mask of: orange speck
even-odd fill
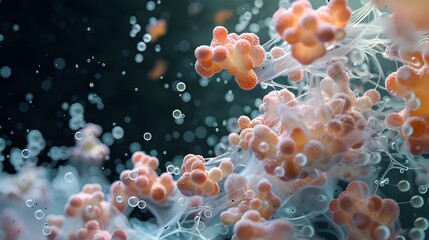
[[[148,77],[152,80],[159,80],[162,75],[164,75],[167,70],[168,66],[168,62],[166,60],[162,59],[158,58],[160,59],[157,59],[154,66],[150,72],[148,73]]]
[[[217,11],[214,16],[214,20],[216,24],[221,25],[222,25],[229,19],[234,15],[233,11],[228,9],[222,9],[218,11]]]

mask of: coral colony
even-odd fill
[[[28,146],[25,150],[11,152],[9,157],[18,174],[1,176],[0,203],[0,238],[9,240],[22,239],[145,239],[232,239],[236,240],[265,239],[279,240],[294,239],[427,239],[428,216],[408,215],[400,211],[400,206],[418,209],[427,204],[427,190],[429,184],[429,117],[429,0],[367,0],[353,10],[346,0],[332,0],[317,9],[307,0],[297,0],[284,5],[272,15],[271,28],[277,34],[263,46],[255,33],[232,33],[222,26],[214,27],[211,45],[202,45],[195,50],[195,69],[200,76],[208,78],[223,70],[234,77],[243,93],[259,85],[273,89],[263,99],[259,107],[260,115],[252,119],[247,116],[237,116],[239,130],[228,135],[229,147],[226,153],[209,159],[191,153],[184,157],[180,166],[169,165],[166,172],[160,174],[158,159],[140,151],[133,152],[132,167],[122,171],[117,182],[108,183],[100,169],[110,150],[99,138],[103,130],[95,124],[79,125],[74,119],[83,119],[83,107],[77,104],[70,106],[71,125],[76,131],[76,145],[69,149],[52,148],[47,155],[70,160],[54,177],[47,176],[47,169],[24,163],[23,159],[32,159],[46,146],[42,134],[35,129],[27,134]],[[132,210],[149,211],[154,217],[144,221],[129,217]],[[409,201],[395,201],[396,192],[409,192]],[[397,66],[394,72],[385,72],[382,65],[390,62]],[[122,128],[112,130],[113,136],[124,135]],[[412,218],[411,226],[404,227],[404,218]],[[388,185],[395,186],[388,191],[382,190]],[[80,179],[86,179],[87,184],[80,184]],[[2,139],[0,148],[4,149],[5,143]]]

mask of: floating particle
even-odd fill
[[[0,68],[0,76],[4,78],[9,78],[11,76],[12,72],[11,68],[8,66],[4,66]]]
[[[217,25],[221,25],[225,24],[225,22],[234,16],[234,12],[232,10],[228,9],[222,9],[218,11],[217,11],[214,16],[214,20]]]
[[[146,4],[146,8],[148,11],[152,11],[154,10],[156,6],[155,2],[151,1],[148,1]]]
[[[187,11],[189,15],[194,16],[199,15],[202,11],[204,7],[203,3],[199,2],[194,2],[189,5],[188,6]]]
[[[62,58],[56,58],[53,63],[54,67],[58,70],[63,70],[65,68],[66,64],[65,60]]]
[[[112,134],[113,138],[118,140],[122,138],[123,138],[124,134],[124,132],[123,128],[119,126],[115,126],[112,130]]]
[[[150,34],[152,38],[151,42],[153,43],[157,41],[158,39],[159,38],[163,36],[167,33],[167,23],[164,19],[160,19],[152,22],[146,26],[146,32]]]
[[[158,58],[155,63],[153,68],[152,68],[148,74],[148,77],[152,80],[159,80],[161,76],[163,76],[166,72],[168,67],[168,63],[166,60],[159,58]]]
[[[143,35],[143,38],[142,38],[145,43],[147,43],[151,42],[152,38],[153,37],[149,34],[147,33]]]

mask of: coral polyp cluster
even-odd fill
[[[216,156],[208,158],[191,152],[166,164],[163,172],[162,156],[155,151],[145,152],[134,146],[130,160],[114,162],[119,177],[112,183],[105,178],[103,164],[109,161],[115,140],[120,142],[124,135],[124,129],[114,124],[112,131],[102,135],[102,127],[83,121],[83,106],[76,102],[70,109],[70,128],[75,131],[75,145],[70,147],[52,147],[48,154],[52,158],[64,160],[55,171],[37,163],[37,157],[46,145],[39,131],[28,131],[28,150],[12,149],[9,158],[17,173],[0,175],[0,239],[32,239],[34,232],[49,239],[114,239],[118,240],[193,239],[273,240],[312,239],[354,239],[358,240],[427,239],[429,225],[427,204],[429,181],[429,54],[427,17],[419,7],[429,12],[427,1],[413,0],[414,6],[399,0],[353,2],[345,0],[332,0],[315,10],[309,0],[296,0],[291,3],[283,0],[279,9],[264,22],[271,29],[272,39],[261,45],[257,33],[230,33],[225,26],[216,26],[213,30],[211,44],[198,46],[194,53],[196,60],[194,68],[204,81],[224,70],[221,77],[227,79],[234,77],[242,93],[260,86],[265,93],[254,102],[258,110],[242,112],[223,124],[232,126],[229,135],[224,137],[217,147]],[[154,42],[166,33],[164,20],[147,26]],[[176,109],[172,116],[178,121],[185,117]],[[264,3],[257,0],[253,12],[258,12]],[[183,138],[189,143],[196,136],[191,132]],[[183,92],[186,87],[182,82],[177,84],[177,92]],[[146,132],[143,137],[148,142],[153,135]],[[202,129],[196,137],[206,134]],[[251,21],[246,16],[239,21]]]

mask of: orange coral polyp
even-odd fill
[[[210,46],[200,46],[195,51],[195,56],[197,60],[195,67],[198,74],[203,77],[210,77],[224,69],[228,71],[229,74],[235,76],[236,81],[241,88],[247,90],[253,89],[258,84],[258,79],[253,69],[261,65],[265,59],[265,49],[260,45],[258,36],[252,33],[244,33],[239,36],[233,33],[229,34],[226,28],[219,26],[214,28],[213,33],[213,38]]]
[[[325,55],[327,51],[325,45],[335,40],[340,40],[344,35],[344,29],[351,17],[351,10],[347,5],[347,0],[333,0],[326,6],[314,10],[308,0],[299,0],[292,3],[291,8],[287,10],[280,9],[274,13],[273,18],[275,29],[282,39],[291,44],[292,56],[302,64],[306,65],[310,64],[319,58]]]

